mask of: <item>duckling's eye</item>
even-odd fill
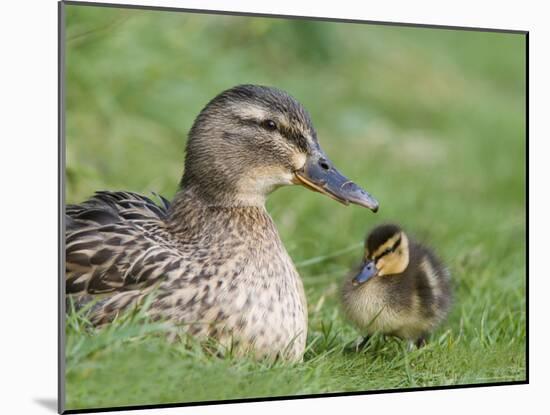
[[[269,119],[264,121],[261,123],[262,127],[266,129],[266,130],[273,131],[277,130],[277,124],[272,120]]]

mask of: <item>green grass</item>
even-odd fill
[[[525,300],[525,53],[524,38],[518,35],[380,26],[238,18],[69,6],[67,10],[67,202],[80,202],[97,189],[128,190],[173,195],[182,172],[185,136],[201,106],[221,90],[243,82],[273,85],[288,90],[310,110],[323,147],[341,171],[373,193],[382,205],[377,215],[358,207],[344,207],[321,195],[297,187],[277,190],[268,201],[268,208],[303,279],[309,304],[308,349],[303,363],[291,365],[212,356],[195,345],[167,343],[162,334],[166,327],[147,323],[141,313],[125,316],[110,327],[94,332],[80,314],[69,317],[67,324],[67,408],[131,405],[522,380],[525,376],[526,309]],[[451,270],[457,299],[448,320],[434,333],[428,346],[408,353],[403,342],[378,338],[365,350],[356,354],[345,350],[358,336],[343,318],[338,302],[338,289],[344,275],[361,257],[361,242],[370,227],[389,220],[398,221],[419,238],[433,246]]]

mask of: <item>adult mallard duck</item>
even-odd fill
[[[437,327],[447,315],[451,304],[451,289],[449,272],[431,249],[408,237],[399,225],[392,224],[375,227],[368,236],[365,242],[364,259],[358,271],[351,274],[344,284],[342,295],[344,312],[365,337],[364,343],[368,342],[368,336],[376,332],[395,336],[406,339],[420,347],[425,343],[427,335]]]
[[[237,352],[250,352],[259,357],[279,357],[294,361],[302,359],[307,333],[307,309],[302,282],[280,239],[275,226],[264,206],[267,195],[280,186],[300,184],[329,196],[345,204],[354,203],[377,211],[378,203],[369,194],[340,174],[319,146],[317,135],[307,112],[293,97],[278,89],[263,86],[241,85],[223,92],[208,103],[195,120],[188,137],[184,174],[178,191],[171,203],[162,198],[158,204],[147,197],[129,192],[99,192],[82,204],[68,206],[66,210],[66,292],[78,305],[97,298],[90,317],[95,324],[105,324],[126,308],[137,305],[154,289],[154,298],[148,311],[152,318],[166,319],[185,329],[186,333],[202,339],[210,337]]]

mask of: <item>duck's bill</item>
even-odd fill
[[[352,281],[353,285],[359,285],[364,283],[376,275],[378,271],[374,262],[371,260],[364,263],[360,272],[354,277]]]
[[[356,184],[341,174],[323,154],[319,156],[313,157],[309,157],[303,168],[295,172],[295,182],[315,191],[322,193],[346,205],[353,203],[368,208],[374,212],[378,210],[379,205],[377,200]]]

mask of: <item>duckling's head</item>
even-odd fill
[[[320,147],[309,114],[299,102],[283,91],[270,87],[251,85],[240,85],[223,92],[210,101],[198,116],[190,132],[187,145],[185,172],[180,184],[185,188],[193,188],[196,193],[212,204],[223,206],[263,205],[268,194],[282,185],[299,184],[327,195],[345,204],[354,203],[376,211],[379,203],[368,193],[339,173]]]
[[[377,227],[369,233],[366,239],[363,263],[361,267],[361,271],[353,278],[353,284],[358,285],[364,283],[370,279],[377,276],[387,276],[399,274],[405,271],[409,263],[409,242],[406,234],[398,225],[392,224],[385,224]]]

